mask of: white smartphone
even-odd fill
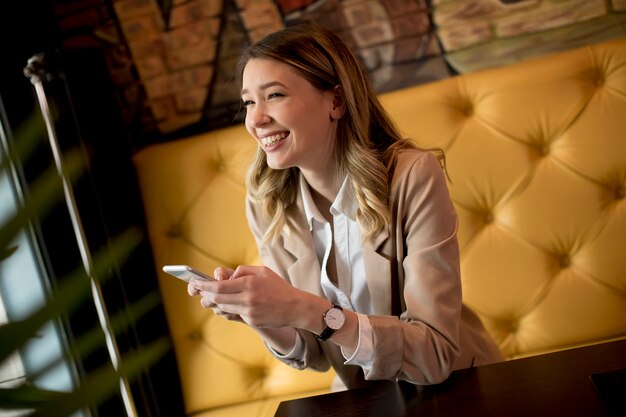
[[[163,265],[163,271],[176,277],[188,283],[191,279],[204,280],[214,280],[214,278],[189,266],[185,265]]]

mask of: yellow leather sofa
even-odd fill
[[[626,77],[626,37],[509,66],[461,76],[382,95],[383,102],[404,133],[425,147],[442,147],[446,152],[450,191],[460,218],[461,267],[465,302],[476,310],[508,359],[626,337]],[[169,263],[188,264],[210,273],[216,265],[258,264],[257,250],[247,227],[244,211],[245,175],[255,144],[240,125],[169,143],[154,145],[137,153],[134,158],[144,202],[149,235],[157,268]],[[159,278],[166,313],[173,337],[187,413],[199,417],[234,416],[272,416],[280,400],[327,392],[334,374],[292,370],[272,358],[255,334],[241,324],[232,323],[215,316],[186,295],[185,284],[163,274]]]

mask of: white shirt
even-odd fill
[[[356,218],[357,203],[351,183],[345,179],[335,200],[330,209],[333,220],[334,231],[315,205],[306,180],[301,175],[300,190],[303,200],[304,211],[314,240],[316,254],[321,268],[321,286],[326,297],[332,302],[357,313],[359,327],[358,342],[355,352],[351,353],[342,348],[342,354],[346,360],[345,364],[356,365],[369,369],[373,352],[372,341],[372,328],[367,314],[373,314],[373,308],[365,274],[360,227]],[[327,264],[334,242],[338,282],[338,286],[331,281],[327,272]],[[301,357],[303,353],[303,340],[298,336],[292,351],[282,357],[292,359]]]

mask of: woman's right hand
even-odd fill
[[[197,287],[193,279],[189,283],[187,288],[189,296],[201,296],[200,303],[204,308],[211,308],[215,314],[231,321],[243,322],[242,318],[238,315],[225,312],[220,309],[216,304],[208,303],[203,296],[203,291]],[[234,273],[234,270],[226,267],[218,267],[214,270],[213,277],[219,281],[232,279],[231,278]]]

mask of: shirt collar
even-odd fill
[[[351,220],[355,222],[356,218],[357,202],[354,194],[354,190],[351,183],[346,176],[343,182],[338,194],[330,209],[333,215],[343,214]],[[320,223],[325,223],[326,221],[319,211],[312,198],[308,184],[304,176],[300,175],[300,191],[302,196],[304,212],[310,229],[313,230],[313,219]]]

